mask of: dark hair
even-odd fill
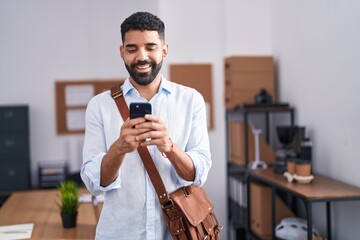
[[[146,12],[138,12],[133,14],[124,20],[124,21],[121,25],[121,32],[122,42],[124,43],[125,34],[129,31],[132,30],[137,30],[144,31],[146,30],[157,31],[161,40],[165,41],[165,26],[162,20],[160,19],[156,16],[150,13]]]

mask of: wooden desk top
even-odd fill
[[[291,183],[287,182],[285,178],[282,174],[276,173],[273,172],[272,168],[262,170],[250,170],[250,174],[254,177],[262,180],[265,182],[270,183],[287,191],[291,192],[309,200],[315,201],[320,200],[334,199],[343,200],[354,198],[360,199],[360,188],[345,183],[322,175],[314,174],[314,179],[310,184]]]
[[[34,223],[34,226],[32,234],[32,239],[95,239],[96,220],[93,207],[91,203],[84,203],[80,204],[78,211],[77,226],[74,228],[63,229],[59,209],[56,203],[58,200],[58,191],[54,189],[52,190],[39,190],[19,192],[14,192],[0,209],[0,226],[13,224]]]

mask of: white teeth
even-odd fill
[[[142,66],[137,66],[138,69],[145,69],[150,67],[150,65],[140,65]]]

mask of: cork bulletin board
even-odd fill
[[[111,87],[124,81],[124,79],[114,79],[112,80],[99,80],[69,81],[71,80],[63,81],[60,80],[55,82],[55,93],[56,115],[57,135],[73,134],[83,134],[85,131],[85,111],[88,103],[91,98],[97,94],[107,90],[111,89]]]
[[[208,129],[210,130],[214,128],[214,111],[212,89],[212,64],[171,64],[169,73],[171,81],[187,86],[194,88],[202,94],[205,100],[207,109]]]

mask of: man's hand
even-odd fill
[[[126,153],[134,152],[137,148],[144,140],[136,138],[138,136],[152,130],[145,127],[141,128],[132,127],[146,122],[145,118],[141,118],[131,119],[128,118],[121,127],[120,132],[120,136],[110,147],[108,151],[103,158],[101,169],[101,174],[100,185],[104,187],[107,186],[115,180],[117,176],[118,172]]]
[[[152,115],[145,115],[145,119],[149,121],[147,121],[136,125],[135,129],[141,130],[141,134],[137,135],[135,139],[143,146],[155,145],[160,152],[165,153],[171,163],[178,174],[184,179],[192,182],[195,178],[195,171],[193,163],[190,157],[180,148],[175,144],[172,141],[169,137],[167,132],[167,128],[164,122],[160,119]]]
[[[114,143],[111,147],[110,147],[109,151],[113,150],[111,148],[115,148],[118,153],[123,154],[131,152],[132,152],[137,149],[137,147],[145,140],[138,139],[137,135],[138,136],[147,132],[151,130],[152,129],[144,127],[140,128],[136,127],[138,125],[145,123],[145,118],[140,118],[130,119],[128,118],[123,124],[120,130],[120,137]]]
[[[166,126],[162,120],[153,115],[145,114],[145,121],[136,125],[135,124],[135,129],[139,130],[138,134],[135,138],[136,142],[138,142],[143,146],[155,145],[160,152],[170,152],[172,149],[172,143],[168,135]]]

